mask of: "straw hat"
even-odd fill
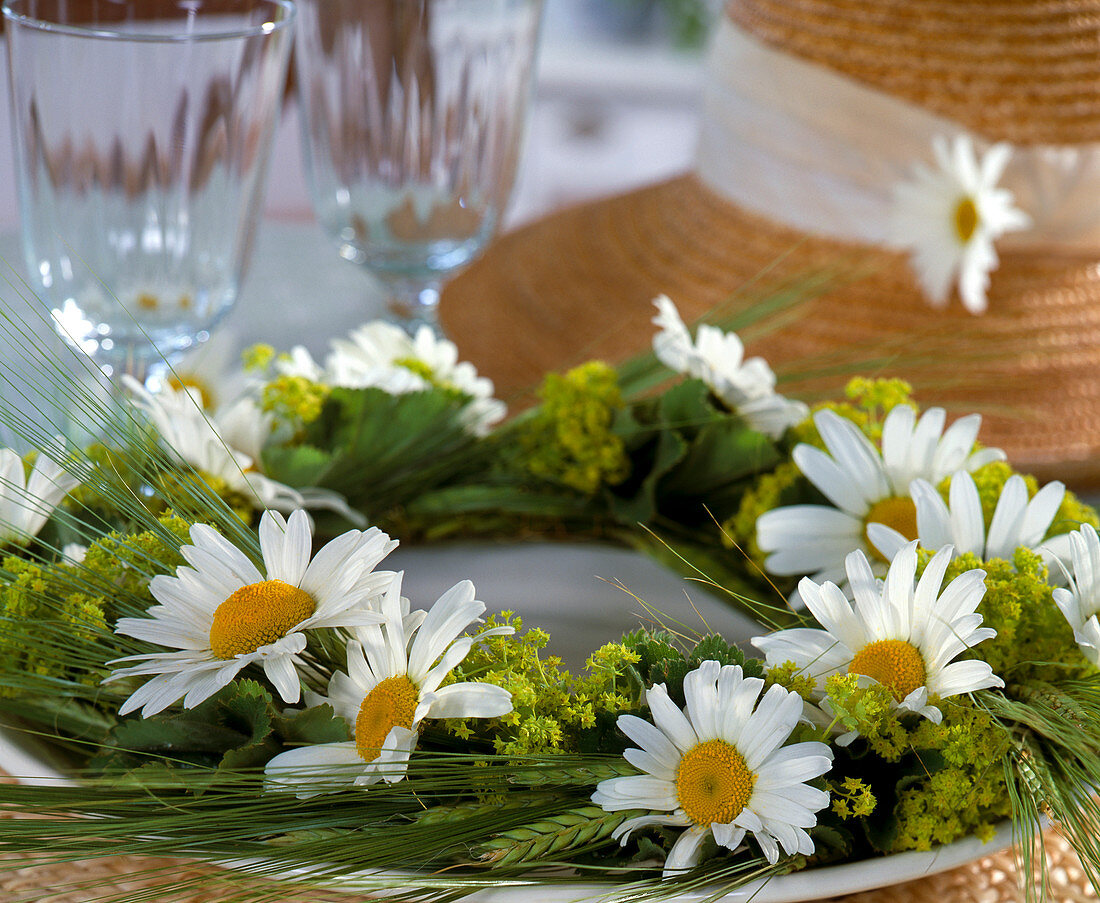
[[[693,173],[630,194],[576,207],[505,236],[445,290],[442,307],[444,328],[505,396],[529,387],[545,372],[595,355],[615,360],[645,347],[651,339],[652,297],[668,293],[690,320],[731,299],[741,305],[768,285],[841,262],[869,275],[839,283],[780,327],[749,342],[781,371],[809,358],[859,361],[899,354],[889,372],[915,381],[919,399],[985,413],[984,442],[1003,446],[1017,464],[1079,484],[1100,484],[1100,0],[732,0],[711,47],[697,161]],[[961,241],[989,223],[986,246],[950,275],[950,292],[937,299],[949,283],[927,263],[944,259],[933,239],[949,225]],[[951,197],[951,222],[927,222],[929,238],[916,234],[953,166],[954,178],[982,181],[970,210]]]

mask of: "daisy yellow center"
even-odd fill
[[[743,756],[733,745],[718,739],[698,744],[683,755],[677,770],[675,781],[678,803],[692,822],[699,825],[729,824],[740,814],[750,801],[756,776],[746,765]]]
[[[884,562],[889,562],[872,544],[867,534],[867,525],[874,523],[882,524],[895,530],[909,540],[918,539],[917,516],[915,503],[908,497],[889,497],[874,504],[868,512],[864,520],[864,538],[875,557]]]
[[[384,747],[385,740],[393,726],[411,729],[415,712],[419,699],[419,690],[408,676],[400,675],[380,681],[368,694],[361,705],[355,724],[355,739],[358,753],[367,762],[373,761]]]
[[[895,639],[872,642],[857,652],[848,668],[849,672],[871,677],[891,691],[895,699],[900,702],[913,691],[926,684],[926,667],[921,653],[909,642]]]
[[[274,642],[286,636],[289,631],[316,611],[316,603],[311,596],[299,588],[278,580],[269,580],[244,586],[232,593],[215,611],[210,632],[210,643],[213,654],[220,659],[230,659],[237,655],[253,652],[260,647]]]
[[[967,244],[975,232],[979,222],[978,211],[973,199],[969,197],[964,197],[957,203],[954,213],[954,224],[957,237],[961,244]]]
[[[194,389],[198,391],[201,403],[206,410],[213,406],[213,394],[209,387],[201,380],[190,374],[177,374],[169,377],[167,381],[169,386],[175,390],[179,391],[187,389]]]

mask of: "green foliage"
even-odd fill
[[[548,373],[538,393],[541,403],[531,417],[522,422],[518,432],[521,459],[531,474],[541,479],[562,484],[587,495],[593,494],[603,486],[616,486],[629,475],[630,463],[625,453],[623,439],[612,431],[613,420],[623,404],[616,371],[602,362],[592,361],[562,374]]]
[[[611,511],[623,524],[651,523],[659,514],[682,526],[707,524],[713,530],[713,517],[720,522],[733,514],[751,477],[779,463],[779,453],[773,441],[749,428],[741,418],[715,403],[706,384],[689,378],[660,395],[622,411],[615,424],[631,459],[631,478],[616,489]]]
[[[681,707],[685,705],[683,682],[687,674],[709,659],[722,665],[740,665],[746,677],[763,677],[763,665],[759,660],[749,658],[736,646],[729,643],[717,634],[707,634],[686,649],[670,634],[664,631],[639,630],[624,636],[623,645],[638,657],[632,670],[640,688],[663,682],[671,699]]]
[[[1035,843],[1041,814],[1054,820],[1077,853],[1093,886],[1100,885],[1100,805],[1094,793],[1081,791],[1100,786],[1100,674],[1094,672],[1083,678],[1052,684],[1017,685],[1006,688],[1006,694],[984,694],[983,703],[1011,736],[1011,748],[1005,759],[1006,798],[1011,801],[1013,819],[1023,839],[1019,849],[1027,877],[1040,879],[1029,881],[1029,901],[1037,898],[1035,887],[1045,887],[1045,856],[1041,843]]]
[[[133,717],[120,721],[105,742],[103,751],[92,760],[89,767],[99,773],[121,775],[152,765],[174,768],[201,767],[209,770],[203,778],[212,785],[218,778],[216,771],[231,773],[261,766],[290,743],[314,744],[347,740],[351,737],[347,725],[326,705],[280,715],[271,696],[256,680],[236,680],[194,708],[164,712],[147,718]]]
[[[445,483],[470,465],[476,441],[465,428],[461,415],[467,400],[448,390],[433,389],[394,396],[378,388],[356,389],[334,388],[328,393],[319,416],[305,425],[295,443],[265,448],[265,471],[270,477],[293,486],[319,486],[334,489],[345,496],[350,504],[375,521],[393,508]]]

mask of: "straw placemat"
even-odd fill
[[[224,870],[182,859],[127,856],[108,859],[47,864],[0,871],[0,893],[6,903],[88,903],[125,892],[147,903],[219,903],[246,899],[241,890],[254,892],[254,899],[287,903],[362,903],[367,897],[305,889],[258,879],[242,885],[245,880]],[[1026,899],[1017,882],[1017,872],[1011,851],[1003,851],[945,873],[878,890],[832,899],[831,903],[1022,903]],[[1050,903],[1079,903],[1098,900],[1076,855],[1054,830],[1046,835]],[[158,893],[166,875],[189,882],[187,891]],[[537,903],[537,892],[532,892],[531,899]]]

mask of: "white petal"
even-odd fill
[[[286,751],[272,758],[265,767],[265,779],[270,789],[294,790],[299,797],[305,799],[334,788],[317,789],[315,785],[330,785],[338,783],[352,783],[362,772],[365,764],[352,741],[303,747]]]
[[[715,661],[705,661],[697,668],[687,674],[684,680],[684,688],[687,716],[700,742],[718,738],[719,728],[717,721],[719,715],[716,683],[720,672],[720,664]]]
[[[673,769],[677,768],[680,758],[680,752],[668,737],[654,725],[634,715],[620,715],[616,722],[619,730],[665,766]]]
[[[287,655],[268,656],[263,659],[263,667],[266,675],[275,688],[283,702],[290,704],[295,704],[299,701],[301,689],[300,680],[291,656]]]
[[[773,685],[766,692],[742,732],[737,745],[749,769],[754,771],[788,738],[802,716],[803,702],[800,696],[778,685]]]
[[[852,481],[845,470],[829,455],[817,448],[807,445],[798,445],[791,454],[799,469],[808,480],[838,508],[856,517],[862,517],[868,509],[868,501],[857,484]]]
[[[670,850],[664,866],[663,877],[669,877],[677,873],[693,867],[698,863],[701,851],[702,843],[709,829],[701,826],[693,826],[681,834]]]
[[[1005,484],[997,503],[989,528],[984,557],[987,560],[995,558],[1010,560],[1018,545],[1028,501],[1026,484],[1020,475],[1012,475]]]
[[[512,710],[511,693],[498,686],[485,683],[459,682],[435,691],[435,700],[431,705],[428,714],[429,718],[485,718],[502,716]]]
[[[656,684],[647,691],[647,700],[655,724],[681,752],[686,752],[698,744],[698,737],[684,713],[669,699],[666,688],[663,684]]]
[[[419,682],[451,643],[473,622],[485,611],[485,604],[475,599],[474,585],[469,580],[458,583],[450,589],[433,605],[417,633],[409,651],[408,662],[408,672],[414,681]]]

